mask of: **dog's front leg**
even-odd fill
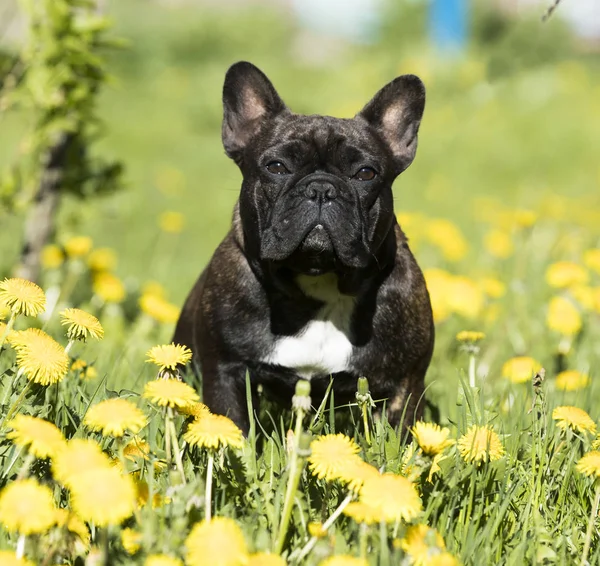
[[[222,360],[216,360],[210,363],[203,364],[203,401],[213,413],[228,416],[247,436],[249,428],[249,420],[246,396],[245,377],[247,368],[245,364],[240,362],[226,362]]]

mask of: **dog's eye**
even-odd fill
[[[369,181],[374,179],[377,174],[375,170],[369,167],[363,167],[355,174],[355,178],[362,181]]]
[[[278,161],[274,161],[267,164],[266,168],[269,172],[273,174],[282,175],[289,174],[288,170],[284,164]]]

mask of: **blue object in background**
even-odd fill
[[[468,0],[431,0],[430,5],[430,32],[432,41],[437,48],[442,51],[460,51],[464,49],[467,39]]]

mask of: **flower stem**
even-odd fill
[[[25,397],[31,386],[32,381],[28,381],[24,388],[22,390],[19,396],[15,401],[0,424],[0,432],[4,427],[5,423],[7,423],[17,411],[21,403]]]
[[[169,427],[170,420],[170,416],[166,407],[165,408],[165,429],[164,434],[165,444],[165,448],[167,464],[168,469],[170,470],[172,466],[172,457],[171,444],[170,425]]]
[[[595,494],[594,501],[589,519],[585,540],[584,547],[581,559],[580,566],[584,566],[588,563],[587,560],[591,543],[592,533],[593,528],[596,517],[598,513],[598,509],[600,501],[600,482],[596,482],[596,490]]]
[[[469,383],[471,388],[474,388],[476,384],[476,370],[475,372],[476,365],[475,363],[476,361],[474,353],[471,353],[469,357],[469,367],[468,371],[469,379]]]
[[[4,331],[0,337],[0,353],[1,351],[4,343],[6,339],[11,331],[15,321],[17,314],[13,311],[6,325],[6,327]]]
[[[351,491],[331,515],[323,524],[321,527],[322,531],[327,531],[333,524],[350,502],[353,500],[354,495]],[[305,558],[315,545],[318,539],[317,537],[313,536],[301,550],[297,560],[299,562]]]
[[[368,409],[366,404],[363,404],[362,408],[363,426],[364,424],[365,437],[366,441],[369,446],[371,445],[371,439],[369,423],[368,418]]]
[[[73,345],[75,341],[72,339],[70,339],[65,347],[65,353],[69,354],[69,352]]]
[[[293,506],[294,498],[299,482],[302,470],[302,466],[298,466],[299,460],[299,447],[300,437],[302,433],[302,423],[304,415],[304,411],[298,407],[297,412],[294,440],[294,449],[291,457],[290,468],[282,515],[275,547],[274,552],[279,555],[283,548]]]
[[[27,478],[29,474],[29,469],[33,462],[34,462],[35,458],[34,454],[28,453],[19,471],[17,476],[17,480],[19,480]]]
[[[168,424],[172,442],[174,453],[176,466],[180,474],[181,478],[182,484],[186,485],[186,480],[178,441],[174,422],[173,417],[172,409],[170,407],[166,410],[169,412],[170,419]]]
[[[380,566],[389,566],[390,562],[389,557],[389,553],[387,531],[387,526],[386,522],[382,520],[380,523],[380,531],[379,535],[380,539]]]
[[[212,485],[214,462],[214,453],[211,449],[208,454],[207,475],[206,479],[205,496],[205,518],[207,522],[211,522],[212,495]]]
[[[20,534],[20,535],[17,542],[16,552],[16,556],[17,560],[19,560],[23,559],[25,548],[26,537],[24,534]]]
[[[366,559],[367,557],[367,553],[368,539],[367,541],[368,525],[364,522],[360,524],[359,531],[359,557]]]

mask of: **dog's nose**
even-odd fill
[[[334,200],[337,196],[337,190],[334,185],[328,182],[315,181],[307,185],[305,192],[306,197],[311,200]]]

